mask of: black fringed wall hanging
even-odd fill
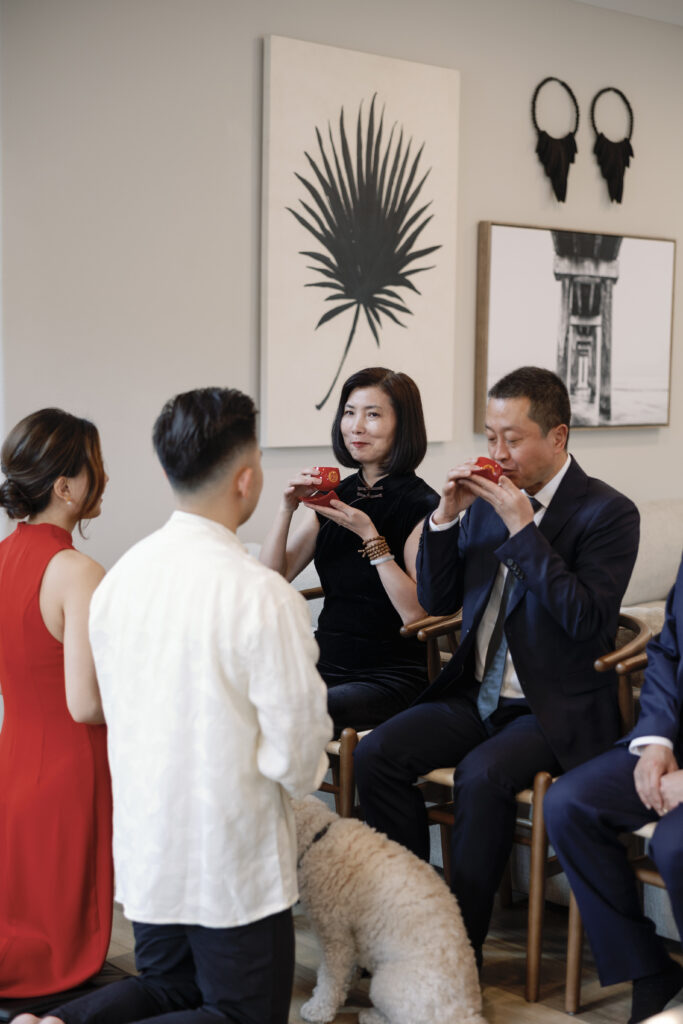
[[[603,176],[607,182],[610,200],[621,203],[623,194],[623,182],[625,170],[630,165],[630,159],[634,155],[630,140],[633,132],[633,112],[629,102],[624,94],[618,89],[614,87],[606,87],[599,91],[592,100],[590,112],[592,126],[596,135],[596,139],[593,150],[595,154]],[[618,143],[607,138],[603,133],[599,132],[595,122],[594,112],[597,101],[606,92],[614,92],[621,98],[627,109],[629,117],[629,126],[628,135]]]
[[[541,81],[534,91],[531,107],[532,121],[538,137],[536,152],[552,184],[553,190],[559,202],[565,202],[566,196],[569,165],[574,162],[577,151],[575,137],[579,122],[579,108],[575,95],[567,83],[550,75]],[[556,82],[564,88],[573,103],[575,114],[574,129],[562,138],[554,138],[538,126],[536,115],[536,102],[540,90],[551,81]]]

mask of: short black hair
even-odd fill
[[[332,428],[332,445],[337,460],[346,467],[357,467],[361,464],[355,461],[346,447],[341,432],[341,423],[345,407],[351,392],[357,388],[378,387],[388,395],[396,416],[396,431],[391,453],[383,468],[386,473],[405,473],[415,470],[425,456],[427,447],[427,437],[420,392],[414,381],[405,373],[392,371],[384,367],[372,367],[358,371],[350,376],[343,385],[339,402]]]
[[[195,491],[204,485],[239,452],[256,441],[256,409],[252,398],[235,389],[209,387],[190,391],[176,395],[165,404],[154,425],[153,440],[155,451],[174,491]]]
[[[565,424],[569,433],[571,413],[570,400],[566,386],[559,376],[550,370],[533,366],[523,366],[507,374],[491,387],[488,394],[489,399],[529,398],[529,418],[538,424],[545,437],[553,427]]]

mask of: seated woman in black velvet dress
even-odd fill
[[[405,639],[399,635],[400,626],[426,615],[417,600],[415,562],[424,519],[438,504],[438,494],[413,472],[426,454],[426,432],[419,390],[409,376],[378,367],[358,371],[344,383],[332,430],[332,445],[339,464],[359,469],[334,488],[340,499],[329,506],[302,509],[300,525],[290,534],[291,519],[300,502],[313,494],[321,482],[311,467],[288,482],[277,517],[261,551],[261,560],[291,580],[313,559],[326,596],[315,635],[320,649],[319,670],[328,687],[328,709],[335,723],[335,736],[347,725],[362,730],[374,727],[410,705],[427,683],[425,645],[415,638]]]

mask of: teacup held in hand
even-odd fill
[[[318,490],[314,495],[303,499],[304,504],[309,505],[329,507],[331,500],[339,500],[334,488],[340,481],[340,473],[338,467],[331,467],[319,466],[313,468],[312,476],[321,477],[321,483]]]
[[[497,484],[503,472],[502,466],[496,460],[484,456],[477,457],[476,465],[472,467],[471,472],[483,477]]]
[[[337,467],[316,466],[312,475],[321,477],[321,483],[319,487],[319,491],[331,491],[340,481],[340,473]]]

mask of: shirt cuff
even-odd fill
[[[459,520],[459,515],[453,520],[447,523],[440,524],[436,524],[433,518],[434,514],[433,512],[429,519],[429,530],[432,532],[440,532],[448,530],[457,524]]]
[[[664,746],[673,751],[673,742],[667,738],[656,736],[644,736],[638,737],[632,740],[629,745],[629,752],[633,754],[640,755],[642,747],[651,744],[655,744]]]

